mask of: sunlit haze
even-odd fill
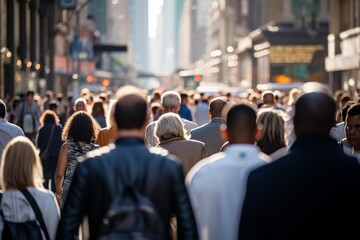
[[[161,13],[161,9],[163,4],[163,0],[149,0],[148,15],[149,21],[148,19],[149,29],[149,38],[155,38],[156,36],[157,29],[158,25],[158,18]]]

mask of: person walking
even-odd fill
[[[84,216],[88,216],[90,239],[98,239],[108,233],[104,227],[104,221],[107,222],[106,217],[108,210],[117,199],[122,199],[129,188],[147,198],[152,203],[153,208],[160,220],[152,223],[166,230],[160,239],[171,239],[170,232],[170,218],[176,215],[177,223],[177,238],[189,240],[197,239],[196,224],[184,182],[181,164],[175,159],[168,156],[164,150],[158,149],[158,153],[150,152],[144,144],[145,128],[149,119],[147,103],[138,88],[126,86],[119,89],[117,94],[118,98],[115,108],[114,116],[117,126],[117,139],[114,143],[96,150],[93,154],[88,153],[85,161],[79,162],[67,197],[65,201],[56,239],[72,239],[76,234]],[[132,230],[128,229],[127,233],[131,234]]]
[[[356,239],[360,237],[358,230],[360,210],[360,194],[359,190],[360,182],[360,166],[355,158],[344,154],[336,141],[329,136],[329,131],[335,124],[336,105],[334,99],[325,92],[305,92],[297,101],[295,105],[294,126],[296,140],[291,147],[289,154],[267,165],[261,167],[251,172],[248,178],[245,198],[241,214],[238,239],[351,239]]]
[[[227,102],[220,97],[211,100],[209,106],[209,113],[211,120],[207,123],[191,130],[191,139],[197,140],[205,143],[205,148],[208,155],[209,156],[216,153],[220,152],[221,147],[225,143],[224,139],[220,135],[220,125],[225,124],[225,120],[222,116],[222,111]]]
[[[40,150],[39,154],[43,168],[44,184],[45,189],[49,189],[55,193],[56,192],[55,181],[55,173],[60,149],[63,143],[61,136],[62,132],[62,128],[60,124],[60,120],[55,112],[49,110],[45,110],[40,119],[41,126],[38,131],[38,134],[36,138],[36,147]],[[51,184],[49,187],[49,183]]]
[[[264,154],[254,145],[260,134],[260,130],[257,127],[255,110],[247,104],[239,104],[231,107],[227,114],[226,123],[226,128],[222,127],[222,136],[229,141],[230,145],[226,148],[224,153],[215,154],[199,162],[191,169],[186,178],[186,183],[198,226],[198,231],[200,235],[200,239],[207,240],[230,239],[236,239],[237,235],[241,208],[246,185],[246,179],[249,171],[270,162],[271,158]]]

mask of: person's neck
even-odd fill
[[[134,130],[118,130],[118,132],[116,136],[118,137],[116,138],[121,138],[130,137],[144,139],[145,137],[145,132],[141,130],[136,129]]]

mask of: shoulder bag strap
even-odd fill
[[[31,194],[27,189],[23,189],[25,190],[21,190],[22,193],[26,198],[30,204],[32,208],[33,209],[37,219],[38,220],[47,240],[50,240],[49,234],[46,227],[43,217],[39,208],[35,200]]]
[[[49,140],[48,144],[45,150],[45,152],[48,151],[49,148],[53,137],[53,133],[56,125],[55,123],[52,128]]]
[[[84,152],[80,144],[78,143],[80,142],[75,142],[76,145],[80,153],[83,153]]]

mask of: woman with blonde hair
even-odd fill
[[[184,174],[185,176],[191,168],[199,161],[207,156],[205,149],[205,143],[195,140],[188,139],[183,123],[180,118],[178,114],[172,113],[164,113],[158,120],[155,127],[155,134],[157,138],[159,143],[156,147],[161,147],[167,150],[172,154],[179,158],[182,161]]]
[[[269,109],[258,110],[257,117],[257,124],[262,126],[263,132],[261,138],[257,142],[257,144],[261,150],[263,152],[268,155],[274,160],[285,155],[288,150],[285,143],[285,133],[284,120],[280,114],[279,110]]]
[[[43,175],[41,163],[35,147],[31,141],[25,137],[16,137],[8,143],[2,155],[1,162],[1,184],[4,191],[2,197],[1,206],[2,218],[0,218],[1,237],[3,234],[4,221],[16,223],[20,223],[32,221],[36,221],[40,222],[33,207],[28,199],[32,197],[40,210],[45,226],[41,227],[42,231],[42,238],[46,239],[46,231],[50,239],[55,239],[57,227],[60,215],[59,209],[54,194],[50,191],[43,188]],[[44,231],[43,227],[47,228]]]

